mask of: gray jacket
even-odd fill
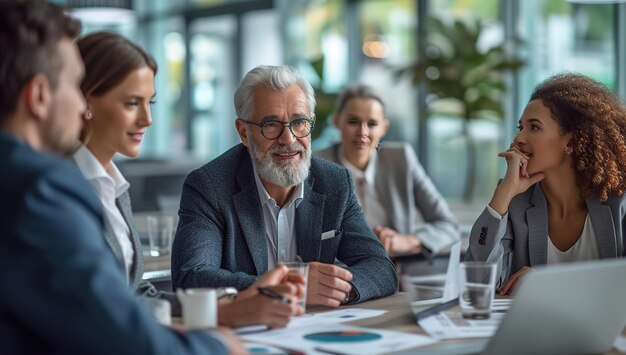
[[[180,218],[173,246],[172,259],[173,287],[211,287],[232,286],[241,290],[251,285],[268,267],[265,225],[250,156],[246,147],[239,144],[204,166],[192,172],[187,176],[183,189],[179,214]],[[389,295],[395,292],[397,284],[396,272],[384,249],[367,226],[364,216],[354,194],[349,172],[345,169],[313,156],[308,177],[304,183],[304,197],[296,209],[295,226],[297,255],[305,262],[316,261],[332,264],[339,259],[353,275],[352,283],[357,294],[356,302]],[[334,237],[321,239],[322,233],[334,231]]]
[[[507,215],[500,220],[492,215],[486,208],[474,224],[471,231],[469,247],[465,256],[465,260],[487,261],[498,263],[499,276],[497,286],[501,285],[513,274],[518,271],[524,266],[534,267],[547,263],[548,230],[547,215],[547,202],[539,182],[517,196],[510,203]],[[588,211],[598,243],[599,258],[618,258],[625,256],[624,245],[626,239],[625,216],[626,211],[626,200],[624,196],[612,196],[606,202],[602,203],[595,197],[588,197],[586,201]]]
[[[391,222],[390,227],[402,234],[418,235],[425,247],[436,253],[449,246],[460,239],[460,232],[455,218],[447,204],[421,166],[412,147],[405,143],[381,143],[378,152],[377,169],[375,173],[375,186],[384,208],[389,214]],[[314,153],[320,157],[340,165],[340,155],[341,144],[336,144],[328,148]],[[422,216],[424,223],[418,222],[418,212]]]
[[[116,199],[116,205],[129,228],[131,236],[130,240],[134,250],[133,260],[129,276],[129,284],[136,293],[144,297],[154,297],[167,299],[171,303],[173,316],[181,316],[181,307],[177,296],[171,292],[158,291],[150,282],[143,279],[144,267],[143,252],[140,239],[136,229],[132,214],[131,200],[128,191],[126,191]],[[110,225],[105,218],[105,228],[104,233],[105,239],[119,262],[123,270],[124,268],[124,259],[121,247]]]

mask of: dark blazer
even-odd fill
[[[172,261],[173,287],[209,287],[232,286],[241,290],[246,288],[267,270],[267,252],[265,226],[250,156],[246,147],[239,144],[211,162],[189,174],[184,184],[179,213],[180,218],[173,246]],[[336,259],[345,264],[354,276],[352,282],[358,295],[354,302],[390,295],[395,291],[397,282],[396,273],[382,246],[369,229],[353,192],[352,183],[349,172],[345,169],[313,156],[308,179],[304,181],[304,197],[296,210],[295,223],[297,254],[305,261],[316,261],[333,264]],[[321,241],[322,232],[335,231],[335,236]]]
[[[469,246],[465,255],[465,260],[473,260],[494,262],[498,264],[498,275],[497,286],[501,285],[512,275],[524,266],[535,267],[547,263],[548,230],[547,213],[547,202],[540,183],[537,183],[524,192],[514,197],[509,206],[507,215],[500,220],[496,218],[486,209],[482,213],[472,227]],[[600,258],[619,258],[625,256],[624,244],[626,240],[626,197],[611,195],[607,201],[601,204],[596,197],[590,197],[586,199],[588,212],[598,243],[598,250]]]
[[[3,353],[12,354],[56,353],[63,354],[118,354],[227,353],[224,345],[208,332],[197,331],[181,334],[156,323],[149,311],[130,291],[117,261],[104,242],[101,205],[89,184],[74,165],[60,158],[35,151],[12,136],[0,132],[0,280],[3,290],[0,294],[0,347]]]
[[[381,143],[378,150],[377,167],[375,174],[375,187],[381,200],[382,205],[389,215],[390,219],[389,227],[402,234],[410,234],[419,236],[423,245],[434,253],[438,253],[443,249],[450,246],[460,239],[460,232],[456,219],[450,210],[445,200],[438,191],[419,162],[412,147],[405,143]],[[341,165],[340,154],[341,144],[336,144],[328,148],[314,153],[318,156]],[[418,220],[418,213],[422,216],[423,222]]]

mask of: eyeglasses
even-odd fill
[[[311,134],[315,122],[309,118],[301,117],[287,122],[276,120],[271,120],[265,121],[259,124],[248,120],[240,119],[242,122],[259,126],[261,133],[266,139],[272,140],[276,140],[282,135],[285,126],[288,127],[293,136],[297,138],[303,138]]]

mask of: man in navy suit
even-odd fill
[[[83,73],[83,65],[72,37],[79,33],[79,24],[66,16],[60,8],[44,1],[27,3],[0,3],[0,81],[3,86],[0,92],[0,246],[0,348],[3,353],[14,354],[53,353],[105,354],[174,354],[200,353],[222,354],[243,352],[242,347],[231,333],[224,330],[179,332],[156,323],[150,313],[130,291],[113,255],[105,245],[100,203],[90,186],[74,166],[56,154],[70,151],[74,147],[81,125],[81,112],[86,108],[79,87]]]
[[[174,287],[206,287],[233,286],[243,290],[277,263],[303,260],[310,263],[306,303],[332,306],[363,301],[392,294],[396,290],[397,278],[396,273],[382,246],[368,227],[353,191],[350,173],[344,168],[311,156],[310,135],[314,122],[315,97],[311,85],[292,68],[285,66],[260,66],[249,72],[243,79],[235,94],[236,128],[242,142],[211,162],[189,174],[184,185],[179,214],[180,220],[173,247],[172,270]]]

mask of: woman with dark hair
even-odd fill
[[[447,204],[421,166],[412,147],[405,143],[379,143],[388,130],[389,122],[385,116],[384,103],[371,87],[364,85],[347,86],[338,98],[333,119],[335,125],[341,132],[342,141],[324,150],[315,153],[319,156],[344,166],[351,172],[355,183],[355,191],[368,223],[389,254],[393,256],[419,253],[427,249],[434,254],[452,244],[460,238],[459,228]]]
[[[469,247],[465,259],[498,263],[500,293],[509,294],[514,291],[523,275],[538,265],[606,258],[624,257],[626,234],[624,227],[626,176],[626,108],[614,94],[602,84],[580,74],[566,73],[551,77],[536,87],[519,121],[519,132],[508,150],[498,154],[507,160],[507,172],[495,191],[491,201],[472,228]]]
[[[87,105],[84,115],[84,126],[80,137],[82,144],[73,155],[74,160],[83,174],[92,185],[103,205],[106,229],[105,234],[108,243],[124,270],[131,286],[142,296],[167,298],[172,304],[173,314],[180,315],[180,305],[175,294],[168,292],[157,292],[153,285],[143,279],[143,257],[140,241],[134,225],[130,198],[128,192],[129,185],[112,160],[116,153],[135,158],[139,153],[140,145],[147,128],[152,124],[151,105],[155,96],[154,80],[157,70],[156,62],[140,47],[120,35],[106,32],[98,32],[79,38],[77,44],[85,65],[85,76],[81,86]],[[296,301],[289,305],[259,294],[256,286],[269,286],[289,297],[295,297],[298,287],[291,283],[281,283],[288,271],[285,266],[280,266],[258,281],[253,288],[243,291],[235,302],[221,304],[218,314],[220,324],[233,327],[261,323],[274,327],[283,326],[288,322],[291,314],[303,312],[295,306]]]

